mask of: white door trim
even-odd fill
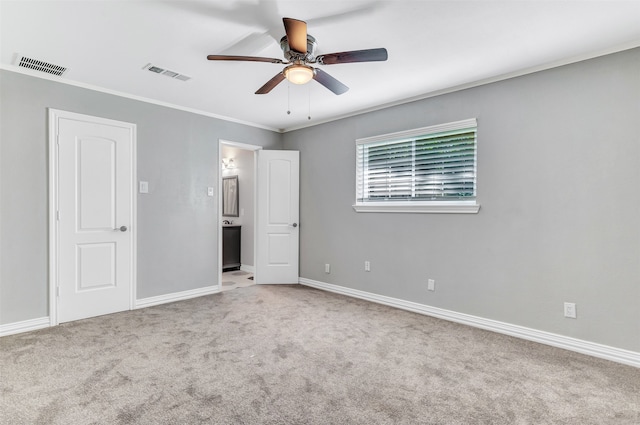
[[[222,145],[250,151],[253,151],[254,171],[253,183],[254,189],[253,198],[254,210],[254,250],[253,254],[254,262],[254,269],[257,262],[258,255],[255,230],[257,225],[257,173],[257,157],[256,152],[264,148],[261,146],[219,139],[218,142],[218,159],[217,163],[218,175],[218,181],[217,185],[218,195],[218,218],[217,222],[218,236],[218,284],[219,290],[222,290],[222,245],[223,237],[221,228],[222,226],[222,195],[221,184],[223,175],[221,163],[222,159]],[[254,283],[257,279],[254,271]]]
[[[115,125],[131,129],[132,139],[131,162],[132,171],[131,178],[131,229],[131,274],[130,279],[131,285],[129,309],[133,309],[135,305],[137,281],[137,266],[137,190],[136,186],[137,176],[137,162],[136,158],[137,146],[136,125],[134,124],[49,108],[48,112],[49,126],[49,250],[49,316],[50,326],[58,325],[57,296],[58,280],[59,236],[57,215],[58,205],[58,159],[57,140],[59,132],[59,122],[60,118],[83,120],[108,125]]]

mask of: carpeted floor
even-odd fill
[[[0,424],[463,424],[640,424],[640,369],[635,368],[322,291],[300,286],[251,286],[195,299],[74,322],[43,330],[0,338]]]

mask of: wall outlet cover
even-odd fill
[[[577,319],[577,314],[576,305],[575,303],[565,302],[564,305],[564,317]]]

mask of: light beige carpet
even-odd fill
[[[640,424],[640,369],[337,295],[299,286],[253,286],[195,299],[75,322],[53,328],[0,338],[0,424],[468,424]]]

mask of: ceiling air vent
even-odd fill
[[[170,78],[175,79],[182,81],[187,81],[192,78],[174,71],[168,70],[164,68],[156,66],[150,63],[143,67],[143,69],[147,70],[154,73],[166,76]]]
[[[67,68],[62,66],[56,65],[40,60],[35,59],[20,55],[16,55],[16,59],[14,60],[14,64],[18,66],[58,76],[62,76],[67,70]]]

